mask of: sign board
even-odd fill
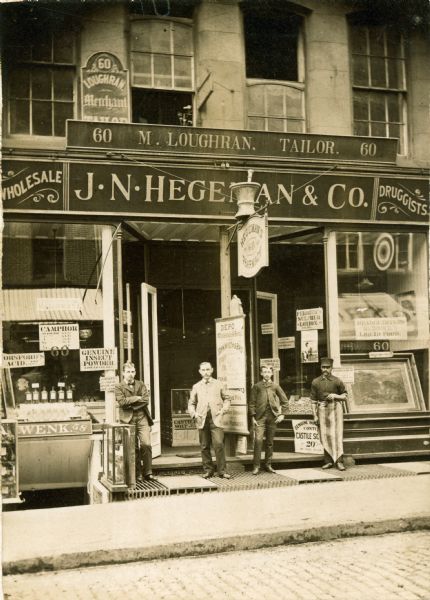
[[[32,368],[37,366],[41,366],[45,365],[45,355],[43,351],[38,353],[27,353],[3,354],[3,367],[8,368]]]
[[[248,427],[247,408],[247,404],[241,406],[231,405],[229,411],[224,415],[223,420],[223,425],[226,432],[232,433],[236,433],[242,435],[247,435],[249,432]]]
[[[278,349],[294,349],[295,347],[295,339],[294,335],[289,337],[284,337],[278,338]]]
[[[49,298],[41,297],[36,298],[36,311],[39,312],[65,311],[69,312],[71,311],[80,312],[82,309],[82,301],[80,298],[58,297]]]
[[[104,158],[100,160],[75,162],[68,160],[57,162],[10,159],[3,159],[2,195],[4,212],[45,214],[48,210],[93,215],[153,215],[185,218],[229,217],[233,222],[237,207],[230,193],[230,184],[243,180],[243,169],[223,169],[219,167],[172,166],[161,174],[148,163],[131,164]],[[283,169],[254,171],[253,180],[262,184],[256,202],[257,209],[269,203],[270,219],[312,221],[324,220],[342,222],[414,223],[428,226],[429,214],[429,183],[426,177],[386,177],[383,189],[379,184],[379,178],[373,174],[341,173],[326,173],[316,170],[301,173],[287,165]],[[387,188],[396,189],[396,198],[387,199]],[[393,210],[384,210],[388,201]],[[404,204],[407,193],[409,200]]]
[[[272,334],[274,333],[274,324],[272,323],[264,323],[266,324],[261,324],[261,332],[263,335]]]
[[[400,316],[398,317],[359,318],[354,319],[355,333],[357,340],[407,340],[407,321],[405,316]]]
[[[380,352],[369,352],[369,358],[373,359],[384,358],[392,358],[394,355],[395,354],[391,351],[385,351],[387,352],[382,351]]]
[[[215,319],[216,342],[217,364],[217,377],[224,385],[227,389],[246,389],[246,367],[245,332],[245,315],[237,315],[237,316]]]
[[[80,349],[80,371],[86,371],[113,370],[117,369],[117,347],[113,348],[92,348]]]
[[[111,392],[115,390],[115,385],[119,383],[119,377],[117,376],[100,376],[99,379],[100,391],[104,391]]]
[[[90,435],[92,434],[92,425],[90,420],[70,420],[62,422],[61,421],[43,422],[18,423],[18,438],[37,437],[45,437],[67,435],[81,435],[85,434]]]
[[[294,420],[293,418],[292,423],[294,435],[294,444],[295,452],[315,454],[323,454],[324,451],[320,441],[318,428],[313,420]]]
[[[299,331],[308,330],[323,329],[323,310],[320,306],[319,308],[301,309],[296,310],[296,329]]]
[[[343,384],[353,384],[354,382],[354,368],[346,367],[335,367],[337,368],[333,368],[332,373],[335,377],[337,377],[342,380]]]
[[[314,363],[318,362],[319,358],[318,349],[318,330],[316,329],[310,330],[306,329],[301,331],[301,363]]]
[[[81,99],[82,115],[84,120],[93,122],[126,123],[130,121],[130,111],[129,92],[128,71],[123,68],[119,59],[110,52],[99,52],[92,55],[88,60],[86,66],[82,68],[81,87]]]
[[[238,275],[243,277],[250,278],[255,276],[264,267],[269,265],[268,223],[267,213],[261,216],[255,215],[250,217],[243,226],[239,227],[237,235],[238,263]]]
[[[127,329],[126,331],[123,331],[123,345],[127,350],[127,348],[134,349],[134,336],[133,332],[128,333]]]
[[[79,349],[79,324],[65,324],[67,323],[51,324],[47,324],[39,324],[39,350],[44,351],[50,350],[53,348],[61,349],[66,347],[70,350]]]
[[[350,136],[336,136],[313,134],[284,133],[238,130],[139,124],[109,124],[107,136],[100,140],[97,134],[98,128],[97,124],[73,120],[68,122],[67,139],[67,147],[102,148],[116,150],[127,150],[163,153],[197,154],[216,155],[217,159],[223,156],[245,156],[308,160],[330,160],[338,162],[344,160],[364,160],[368,162],[386,162],[395,164],[397,152],[397,139]],[[208,76],[197,91],[197,103],[201,105],[212,91],[213,81]]]
[[[272,367],[273,371],[279,371],[280,369],[280,359],[275,357],[273,358],[264,358],[260,359],[260,368],[264,366],[267,366]]]

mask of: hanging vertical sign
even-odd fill
[[[92,55],[88,60],[86,66],[82,68],[81,88],[82,108],[82,120],[89,121],[124,123],[130,122],[129,79],[127,70],[123,69],[122,64],[118,58],[109,52],[100,52]],[[108,143],[110,139],[101,139],[98,141]],[[94,135],[108,135],[101,132],[97,134],[95,129]]]
[[[231,406],[223,421],[225,431],[244,435],[248,435],[247,416],[246,384],[245,315],[238,315],[230,317],[215,319],[217,368],[217,377],[229,391]]]
[[[268,227],[267,214],[261,215],[256,214],[250,217],[243,226],[238,229],[238,274],[243,277],[250,278],[256,275],[264,267],[269,265]]]

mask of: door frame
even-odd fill
[[[277,301],[278,295],[275,293],[263,292],[256,290],[256,313],[255,317],[258,324],[258,300],[264,300],[270,302],[271,310],[271,321],[273,324],[272,343],[272,354],[271,358],[279,358],[278,337],[278,308]],[[273,380],[277,383],[279,383],[279,370],[273,370]],[[258,371],[260,371],[260,351],[257,337],[258,357]],[[258,332],[259,335],[261,332]]]

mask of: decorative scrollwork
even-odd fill
[[[26,196],[20,200],[19,205],[27,201],[27,200],[31,200],[37,204],[46,199],[50,204],[54,204],[59,201],[60,196],[58,191],[54,189],[50,188],[46,188],[35,192],[31,193]]]
[[[390,211],[396,213],[394,214],[398,214],[402,213],[406,216],[409,216],[408,212],[404,210],[397,205],[391,202],[387,201],[386,201],[379,204],[377,209],[378,213],[382,214],[386,214]]]

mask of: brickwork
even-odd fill
[[[181,559],[171,559],[56,572],[4,577],[3,582],[5,600],[99,600],[125,600],[138,598],[142,600],[234,600],[244,598],[248,600],[346,600],[427,600],[430,596],[430,532],[416,532],[316,543]]]

